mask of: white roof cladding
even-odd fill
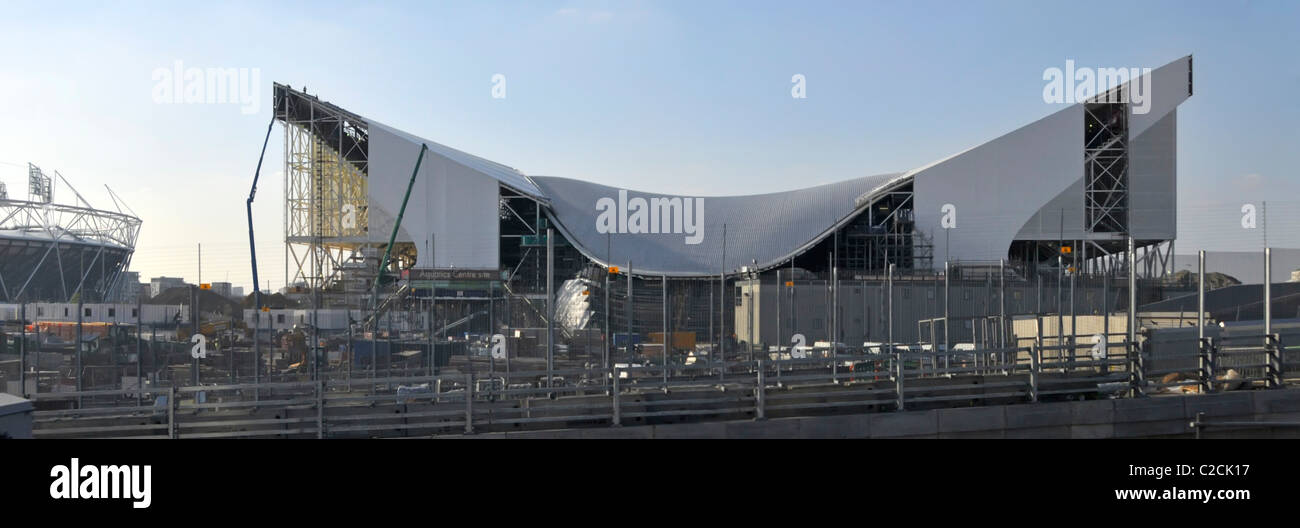
[[[1011,241],[1022,239],[1099,239],[1115,235],[1085,232],[1083,216],[1084,198],[1084,104],[1074,104],[1002,136],[910,174],[914,183],[916,228],[933,240],[935,266],[941,266],[944,260],[995,261],[1006,258]],[[1173,161],[1173,119],[1163,119],[1174,114],[1177,106],[1188,98],[1191,57],[1186,56],[1150,72],[1150,108],[1146,114],[1130,114],[1130,206],[1135,212],[1128,229],[1136,235],[1144,234],[1159,239],[1173,239],[1172,197],[1160,198],[1165,191],[1172,193],[1176,176]],[[955,206],[957,225],[946,234],[940,224],[945,205]]]
[[[696,244],[689,244],[685,233],[600,233],[597,227],[598,215],[597,202],[604,198],[619,202],[621,189],[578,180],[556,177],[532,177],[551,202],[551,208],[561,233],[591,259],[599,263],[627,267],[630,259],[633,274],[638,275],[699,276],[717,275],[725,269],[730,273],[743,266],[757,266],[761,269],[776,266],[827,236],[835,226],[851,217],[858,209],[854,202],[861,195],[880,191],[900,181],[899,173],[863,177],[799,190],[749,196],[701,197],[666,195],[624,189],[627,199],[677,198],[703,200],[703,238]],[[724,224],[725,228],[726,258],[723,262]],[[625,207],[618,205],[615,214]]]
[[[702,239],[692,244],[680,229],[670,233],[605,233],[597,228],[599,200],[607,198],[617,203],[615,215],[627,213],[618,188],[559,177],[529,177],[516,170],[370,121],[370,238],[385,243],[422,142],[429,148],[398,239],[414,242],[420,250],[419,266],[496,268],[499,264],[497,189],[501,184],[547,204],[560,232],[585,255],[600,264],[628,266],[638,275],[707,276],[756,264],[761,270],[776,266],[819,242],[885,191],[912,182],[917,230],[934,242],[934,261],[1005,259],[1012,240],[1026,238],[1084,238],[1082,219],[1084,160],[1084,106],[1076,103],[993,140],[911,171],[863,177],[795,191],[749,196],[696,197],[625,190],[627,199],[686,198],[703,199]],[[1130,229],[1138,234],[1150,219],[1153,234],[1172,229],[1172,197],[1163,195],[1176,183],[1174,160],[1175,108],[1190,95],[1190,55],[1151,71],[1150,112],[1130,116],[1133,209],[1150,211],[1150,217],[1138,217]],[[940,227],[941,209],[949,203],[957,207],[957,227],[945,235]],[[424,249],[434,239],[434,259]],[[726,229],[726,261],[723,257],[723,225]]]
[[[428,146],[431,152],[479,173],[490,177],[511,188],[524,194],[538,198],[543,198],[538,188],[521,172],[511,167],[466,153],[455,149],[411,134],[367,118],[366,120],[371,130],[378,128],[388,133],[404,140],[415,146],[417,151],[422,143]],[[407,168],[406,178],[409,178],[411,171],[414,167],[414,154],[411,166]]]
[[[500,266],[498,205],[501,184],[541,199],[538,189],[518,171],[370,121],[369,126],[368,206],[369,224],[368,236],[371,242],[387,243],[423,144],[430,148],[422,159],[397,239],[415,244],[417,253],[416,267],[495,269]]]

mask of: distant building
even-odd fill
[[[120,276],[116,287],[110,298],[113,302],[126,303],[135,303],[139,298],[141,290],[141,285],[139,281],[139,273],[132,271],[124,271]]]
[[[150,284],[150,297],[156,297],[168,289],[185,286],[186,284],[182,278],[162,277],[156,277],[151,279]]]
[[[212,292],[227,298],[231,296],[232,284],[228,282],[214,282],[210,284]]]
[[[279,291],[279,293],[286,295],[298,294],[306,292],[306,283],[301,281],[292,283],[290,286],[282,287]]]
[[[231,297],[238,300],[245,298],[244,287],[231,287]]]
[[[1291,277],[1288,282],[1300,282],[1300,269],[1291,272]]]

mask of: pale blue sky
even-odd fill
[[[63,174],[98,207],[111,207],[102,184],[111,185],[145,220],[133,267],[146,277],[164,274],[196,279],[195,243],[204,243],[204,279],[251,285],[243,205],[270,110],[271,82],[289,83],[370,118],[534,174],[581,178],[621,187],[700,195],[770,192],[913,168],[1001,135],[1058,109],[1042,101],[1043,71],[1069,60],[1091,67],[1156,67],[1190,53],[1195,55],[1196,95],[1179,109],[1180,250],[1259,248],[1260,235],[1235,228],[1241,202],[1269,200],[1270,244],[1300,248],[1300,58],[1300,2],[968,2],[962,1],[700,2],[413,2],[409,3],[255,2],[242,3],[110,2],[6,4],[0,27],[0,180],[21,195],[28,160]],[[245,116],[236,105],[167,105],[152,101],[152,71],[180,59],[186,67],[258,68],[261,110]],[[283,285],[281,131],[276,128],[256,208],[261,273],[274,289]],[[799,72],[807,77],[807,100],[790,98],[790,77]],[[506,75],[507,98],[491,98],[492,75]]]

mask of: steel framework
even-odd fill
[[[287,86],[275,84],[276,117],[284,125],[285,157],[285,195],[284,214],[286,263],[285,284],[301,284],[308,290],[333,295],[347,293],[342,283],[344,269],[349,269],[351,275],[373,267],[362,264],[374,253],[365,249],[382,247],[381,243],[370,241],[368,219],[368,123],[360,117]],[[403,265],[414,258],[414,246],[403,243],[394,248],[395,259]]]
[[[128,268],[142,222],[134,215],[95,209],[70,186],[80,205],[52,204],[53,182],[39,167],[29,164],[29,178],[32,183],[32,201],[0,199],[0,298],[7,301],[28,300],[69,301],[84,291],[94,300],[105,300],[115,291],[119,277]]]
[[[1085,105],[1085,193],[1086,231],[1093,233],[1128,233],[1128,106],[1123,103],[1090,103]]]

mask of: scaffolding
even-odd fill
[[[930,270],[933,263],[933,247],[930,241],[915,225],[912,186],[910,182],[893,190],[875,195],[873,202],[863,211],[832,234],[832,251],[839,270],[882,274],[892,262],[901,270]]]
[[[284,126],[285,164],[284,176],[285,284],[354,303],[373,280],[377,266],[370,262],[384,244],[370,240],[368,219],[368,125],[365,120],[317,98],[283,85],[275,84],[276,117]],[[415,257],[415,247],[409,243],[399,243],[394,249],[395,268],[408,267]]]
[[[1086,231],[1090,233],[1127,233],[1129,224],[1128,211],[1128,105],[1124,103],[1089,103],[1084,105],[1085,117],[1085,195]],[[1125,100],[1121,88],[1118,99],[1104,98],[1108,100]]]

